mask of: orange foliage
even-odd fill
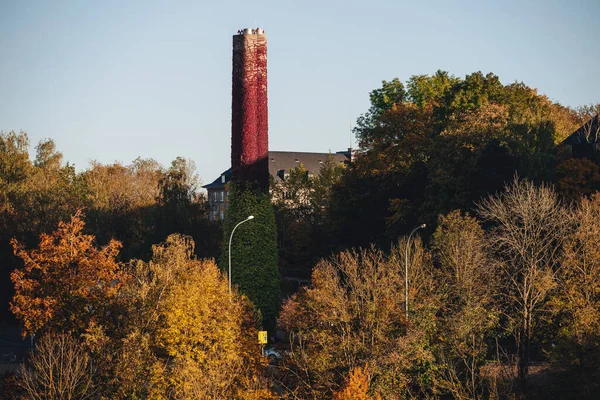
[[[368,395],[370,377],[365,366],[365,368],[356,367],[350,372],[348,380],[345,386],[341,391],[334,394],[333,400],[380,400],[380,396],[377,394],[374,398]]]
[[[10,276],[16,290],[9,309],[23,322],[22,335],[32,334],[46,328],[52,328],[73,332],[81,332],[93,322],[97,322],[107,316],[116,299],[120,288],[128,276],[121,271],[121,264],[116,259],[121,248],[121,242],[112,240],[101,250],[94,245],[94,236],[82,234],[84,225],[79,212],[68,223],[61,222],[55,232],[41,235],[38,249],[28,250],[15,239],[11,240],[14,254],[23,260],[25,267],[13,271]]]

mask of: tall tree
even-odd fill
[[[485,199],[479,205],[479,215],[492,225],[488,238],[499,265],[502,276],[505,316],[509,319],[517,347],[518,373],[522,391],[526,389],[533,338],[541,320],[542,306],[547,302],[549,294],[557,285],[557,272],[562,256],[562,245],[568,236],[570,221],[567,211],[559,202],[555,193],[550,187],[543,185],[538,187],[532,182],[515,177],[503,193]]]
[[[556,359],[562,364],[570,365],[577,377],[573,385],[579,389],[575,392],[582,398],[592,398],[597,389],[597,383],[600,376],[600,236],[600,194],[596,193],[589,199],[584,199],[573,214],[576,230],[565,242],[565,254],[559,274],[559,284],[552,303],[554,313],[553,317],[559,321],[558,345],[554,350]]]
[[[438,346],[438,360],[441,364],[441,385],[457,399],[474,399],[483,398],[488,391],[481,370],[487,354],[487,340],[498,323],[498,313],[495,302],[498,288],[495,284],[497,276],[494,264],[490,259],[486,250],[486,240],[484,232],[475,218],[454,211],[441,217],[438,226],[433,236],[433,243],[436,259],[440,267],[438,279],[443,311],[440,315],[440,334],[444,339]]]

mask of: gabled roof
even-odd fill
[[[589,120],[573,133],[560,143],[563,145],[578,145],[588,143],[595,143],[600,140],[600,114],[598,114]]]
[[[217,188],[221,188],[225,187],[226,183],[229,182],[231,174],[231,168],[218,175],[220,176],[211,183],[203,186],[202,187],[204,188],[209,189]],[[224,175],[225,176],[224,183],[222,178]]]
[[[310,173],[314,175],[318,175],[322,164],[329,156],[337,163],[345,163],[350,161],[351,151],[343,151],[345,152],[329,153],[293,152],[285,151],[268,151],[269,173],[277,181],[281,181],[280,171],[288,172],[292,169],[296,168],[301,164]],[[210,189],[215,189],[224,187],[226,183],[230,181],[231,175],[231,168],[225,171],[216,179],[211,183],[202,187]],[[221,182],[223,174],[225,177],[225,183]]]

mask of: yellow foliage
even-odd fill
[[[260,378],[264,365],[257,339],[257,321],[247,298],[235,292],[230,296],[227,279],[212,260],[198,260],[193,257],[193,242],[190,238],[179,235],[171,235],[164,244],[153,247],[153,259],[148,263],[138,262],[134,274],[136,283],[131,290],[141,308],[138,313],[143,316],[132,328],[134,336],[145,330],[149,332],[149,339],[146,345],[153,362],[148,374],[148,397],[153,399],[258,398],[269,398],[266,384]],[[130,364],[122,368],[123,373],[134,370],[136,361],[147,366],[148,360],[136,355],[129,358]],[[128,351],[133,353],[140,351],[128,346]]]
[[[350,372],[348,380],[344,388],[340,391],[334,394],[333,400],[380,400],[380,396],[377,394],[374,398],[368,395],[369,384],[370,382],[370,377],[367,371],[367,368],[356,367]]]

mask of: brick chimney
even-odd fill
[[[269,185],[268,158],[268,112],[267,89],[267,53],[266,36],[263,29],[241,29],[233,38],[232,102],[232,180],[243,186],[267,192]]]

